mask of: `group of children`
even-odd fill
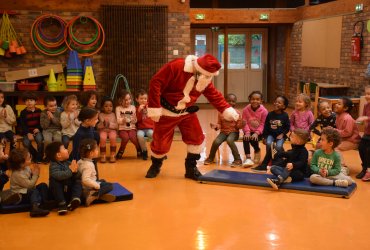
[[[211,124],[211,128],[221,131],[214,141],[209,155],[204,164],[210,164],[214,162],[215,153],[222,142],[226,141],[230,147],[234,158],[231,167],[241,166],[248,167],[256,165],[250,169],[255,172],[271,172],[275,177],[267,180],[273,188],[277,188],[284,182],[301,180],[305,177],[309,177],[312,183],[320,185],[334,185],[344,187],[351,185],[353,181],[349,176],[349,171],[344,162],[341,151],[359,149],[363,170],[355,177],[364,181],[370,181],[370,126],[368,122],[370,115],[370,86],[366,86],[365,91],[366,103],[363,114],[355,121],[350,114],[353,104],[349,98],[342,97],[337,103],[333,112],[330,104],[325,101],[319,103],[319,115],[315,120],[311,108],[311,98],[301,93],[296,97],[295,108],[290,117],[285,111],[289,103],[288,99],[284,96],[278,96],[273,103],[273,110],[268,112],[262,103],[263,97],[262,93],[254,90],[249,96],[249,104],[242,110],[242,119],[235,122],[225,121],[220,115],[217,124]],[[240,128],[243,132],[243,146],[246,159],[243,163],[235,143],[238,139]],[[320,137],[315,144],[316,151],[310,157],[305,145],[308,141],[312,140],[315,135]],[[227,100],[231,106],[235,106],[237,100],[235,94],[228,94]],[[262,161],[259,145],[261,139],[266,146],[266,154]],[[363,123],[366,122],[365,132],[361,139],[357,123]],[[288,138],[291,142],[292,150],[284,151],[283,144]],[[250,145],[254,150],[254,160],[251,156]]]
[[[26,107],[21,111],[18,123],[20,129],[20,133],[23,137],[23,144],[29,151],[33,157],[33,161],[37,163],[50,161],[44,154],[44,150],[50,142],[57,141],[62,142],[67,150],[71,139],[73,142],[73,146],[78,148],[79,138],[86,133],[94,133],[93,137],[98,141],[100,148],[100,161],[104,163],[108,160],[106,154],[106,143],[108,138],[110,143],[110,153],[109,162],[114,163],[117,158],[121,159],[129,139],[135,146],[139,155],[146,161],[148,157],[148,153],[146,145],[146,137],[151,139],[154,123],[147,115],[147,94],[144,90],[140,90],[137,95],[138,108],[132,105],[132,98],[130,92],[126,91],[122,92],[119,98],[117,107],[115,109],[113,101],[110,97],[104,97],[101,102],[101,109],[97,108],[98,100],[98,94],[94,91],[85,92],[83,98],[79,101],[76,95],[68,95],[64,99],[60,109],[54,96],[45,96],[44,101],[45,110],[42,110],[36,107],[37,96],[31,92],[27,93],[22,97]],[[15,142],[13,128],[16,122],[16,118],[12,108],[4,102],[4,93],[0,91],[0,139],[7,139],[10,143],[10,151],[14,148]],[[90,131],[90,126],[84,123],[84,119],[90,119],[97,115],[98,122],[94,130]],[[116,155],[116,144],[117,134],[121,139],[121,145]],[[73,151],[72,155],[73,159],[77,159],[78,157]],[[31,144],[34,140],[36,144],[36,148]],[[80,110],[80,103],[81,103],[83,109]],[[80,114],[84,109],[84,114]],[[76,132],[80,129],[80,133]]]
[[[98,199],[110,202],[116,198],[108,193],[113,189],[112,183],[99,179],[96,160],[99,156],[99,146],[101,162],[106,162],[106,140],[110,139],[110,162],[122,158],[126,145],[129,140],[135,145],[138,153],[145,161],[148,156],[145,137],[152,137],[154,123],[147,115],[148,94],[142,90],[137,95],[138,107],[133,106],[131,94],[123,90],[114,113],[114,102],[109,96],[102,99],[100,112],[97,108],[98,98],[97,92],[89,92],[80,111],[77,96],[69,94],[62,103],[62,112],[58,107],[54,97],[48,96],[44,98],[45,110],[41,111],[36,106],[37,97],[31,93],[27,93],[24,98],[26,108],[20,113],[20,124],[22,131],[24,148],[20,149],[14,147],[14,134],[12,130],[16,119],[12,108],[4,103],[4,93],[0,91],[0,138],[9,140],[11,149],[8,157],[2,150],[4,146],[0,142],[0,189],[10,179],[10,190],[1,192],[0,199],[1,204],[31,203],[31,217],[46,216],[51,208],[58,206],[58,213],[62,215],[74,210],[81,204],[81,197],[87,206]],[[263,95],[258,91],[253,91],[249,96],[249,104],[244,108],[237,121],[227,121],[219,114],[217,125],[212,123],[210,127],[221,132],[212,144],[210,154],[203,164],[210,164],[214,162],[215,153],[222,142],[227,141],[234,157],[233,166],[251,166],[256,164],[252,171],[270,171],[274,176],[266,180],[276,190],[283,182],[298,181],[308,176],[311,182],[318,185],[330,185],[346,187],[354,183],[346,170],[340,151],[358,148],[362,164],[362,171],[355,177],[370,182],[370,86],[366,86],[365,91],[366,104],[362,115],[355,121],[349,113],[353,105],[349,98],[341,98],[335,107],[335,114],[327,102],[320,102],[319,107],[320,114],[315,120],[310,109],[311,103],[310,97],[300,93],[296,99],[295,108],[290,117],[285,111],[289,102],[285,96],[279,96],[275,99],[273,111],[268,112],[262,103]],[[38,165],[31,167],[31,161],[38,162],[45,158],[50,161],[49,178],[49,185],[42,183],[36,185],[40,172]],[[243,164],[235,142],[238,138],[240,128],[244,132],[243,145],[246,158]],[[305,145],[311,139],[311,133],[320,136],[311,160]],[[261,138],[266,146],[266,154],[261,162],[259,143]],[[238,98],[233,94],[229,94],[226,100],[234,108]],[[366,123],[364,135],[361,139],[356,123],[361,124]],[[291,149],[286,152],[283,147],[284,141],[289,138],[291,142]],[[116,140],[117,134],[121,139],[121,145],[116,155]],[[73,140],[72,150],[69,154],[68,145]],[[254,158],[251,157],[250,145],[254,150]],[[32,146],[32,141],[36,141],[37,149]],[[10,178],[7,166],[11,171]]]
[[[115,201],[116,197],[108,193],[113,189],[113,184],[100,179],[99,181],[94,161],[99,155],[99,149],[96,140],[91,138],[85,138],[80,143],[79,152],[81,159],[78,161],[74,160],[70,161],[70,156],[68,151],[60,141],[51,142],[46,148],[46,155],[50,158],[49,177],[49,186],[45,183],[40,183],[36,185],[40,175],[40,170],[39,165],[35,164],[31,166],[32,154],[25,148],[17,148],[12,150],[8,156],[2,158],[1,160],[7,160],[8,166],[11,171],[10,180],[10,189],[5,191],[1,192],[0,201],[2,205],[25,204],[31,204],[30,217],[42,217],[48,215],[50,210],[57,207],[59,215],[65,215],[68,211],[72,211],[80,206],[82,197],[87,207],[97,199],[109,202]]]
[[[81,204],[81,196],[87,206],[97,199],[110,202],[115,200],[114,196],[108,194],[113,188],[111,183],[98,179],[98,170],[96,160],[100,156],[100,162],[106,162],[106,143],[108,138],[110,145],[110,154],[109,161],[113,163],[117,158],[121,159],[128,141],[132,141],[136,148],[139,155],[146,161],[148,157],[145,137],[152,137],[154,123],[147,115],[147,94],[144,90],[140,90],[137,95],[138,108],[133,107],[131,93],[124,90],[119,97],[117,106],[115,110],[113,100],[108,97],[104,97],[101,103],[101,110],[97,109],[98,95],[95,91],[88,91],[80,100],[83,109],[79,109],[79,101],[76,95],[69,95],[64,98],[62,105],[62,109],[58,108],[56,99],[52,96],[45,96],[44,101],[45,110],[36,107],[37,96],[32,93],[26,93],[23,98],[26,108],[20,112],[19,123],[24,146],[21,150],[15,147],[13,127],[16,121],[15,115],[11,107],[5,104],[4,93],[0,91],[0,141],[6,140],[10,142],[9,156],[3,152],[4,146],[0,145],[0,192],[10,178],[10,189],[0,193],[0,203],[8,204],[31,203],[31,217],[47,216],[51,207],[57,206],[59,215],[66,214],[68,210],[73,211]],[[42,183],[36,185],[40,172],[38,165],[31,167],[31,162],[40,163],[41,161],[50,162],[49,177],[49,185]],[[121,145],[116,155],[116,144],[117,134],[121,139]],[[69,142],[73,141],[71,154],[68,150]],[[32,144],[34,140],[36,149]]]

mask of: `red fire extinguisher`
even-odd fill
[[[357,21],[354,25],[354,34],[351,39],[351,57],[352,61],[360,61],[361,55],[361,50],[363,46],[363,35],[362,37],[363,28],[364,24],[363,21]],[[362,25],[357,25],[360,24]]]

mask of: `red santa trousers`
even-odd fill
[[[204,139],[204,135],[197,116],[194,112],[191,114],[184,115],[176,117],[161,116],[159,122],[155,123],[153,134],[153,139],[151,143],[151,149],[154,154],[159,157],[164,155],[169,152],[173,140],[174,130],[176,126],[178,126],[182,135],[182,139],[185,144],[199,146],[203,143]]]

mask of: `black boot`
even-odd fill
[[[162,158],[156,158],[152,156],[151,158],[152,162],[152,164],[147,172],[146,176],[144,177],[149,178],[154,178],[159,174],[160,170],[161,167],[164,159],[164,157]]]
[[[49,211],[47,210],[41,209],[37,203],[36,203],[32,204],[32,205],[30,213],[30,217],[43,217],[48,215],[49,213]]]
[[[186,169],[185,178],[189,178],[194,180],[198,180],[199,177],[202,176],[197,167],[197,163],[196,161],[200,159],[200,154],[195,154],[189,153],[188,152],[187,157],[185,160],[185,167]]]
[[[147,160],[148,158],[148,152],[146,151],[142,151],[142,158],[143,160]]]

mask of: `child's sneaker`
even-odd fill
[[[115,155],[111,155],[110,158],[109,162],[111,163],[115,163],[116,161]]]
[[[267,166],[261,165],[254,167],[251,168],[251,171],[256,172],[266,172],[267,170]]]
[[[348,167],[346,166],[342,166],[341,169],[341,173],[342,173],[347,176],[349,176],[350,175],[350,171]]]
[[[214,160],[210,159],[211,158],[207,158],[204,162],[204,165],[209,165],[214,163]]]
[[[59,204],[58,207],[58,215],[63,215],[67,214],[68,210],[67,206],[65,202],[63,202]]]
[[[70,201],[70,203],[68,205],[68,209],[71,211],[73,211],[80,206],[81,202],[81,200],[79,198],[75,197]]]
[[[362,181],[370,181],[370,173],[368,170],[364,176],[363,175]]]
[[[86,198],[85,204],[86,206],[90,206],[92,202],[98,199],[98,196],[96,194],[97,191],[93,191],[95,190],[91,191],[90,191]]]
[[[347,180],[339,179],[334,181],[335,186],[340,187],[348,187],[348,182]]]
[[[122,159],[124,152],[125,151],[118,151],[118,153],[116,155],[116,159]]]
[[[267,181],[273,189],[278,190],[280,185],[280,181],[277,179],[267,178]]]
[[[254,160],[253,160],[255,164],[259,164],[260,162],[261,156],[261,152],[259,151],[258,153],[257,151],[254,155]]]
[[[292,181],[292,177],[288,176],[287,179],[285,179],[283,183],[291,183]]]
[[[106,163],[107,162],[106,155],[101,155],[100,162],[102,163]]]
[[[102,200],[108,202],[114,202],[116,200],[116,196],[108,193],[106,194],[105,194],[99,197],[99,200]]]
[[[248,158],[244,161],[243,166],[246,167],[250,167],[254,165],[254,162],[249,158]]]
[[[231,167],[241,167],[242,165],[242,161],[240,160],[235,160],[231,163]]]
[[[362,169],[361,172],[356,175],[357,180],[358,179],[361,179],[366,175],[367,169]]]

